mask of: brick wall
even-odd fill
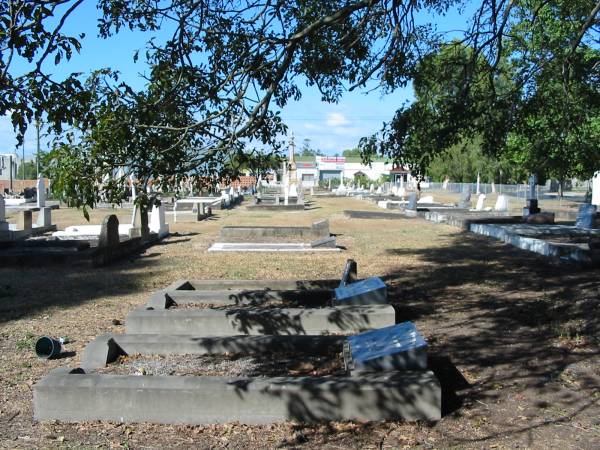
[[[13,190],[15,193],[19,193],[23,192],[24,188],[33,188],[37,187],[37,179],[29,180],[24,180],[18,179],[20,180],[13,180]],[[10,189],[10,180],[0,180],[0,193],[4,193],[6,189]],[[43,178],[46,189],[49,185],[49,181],[47,178]]]

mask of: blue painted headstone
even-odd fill
[[[345,353],[346,363],[353,371],[406,370],[425,370],[427,366],[427,343],[412,321],[370,331],[351,336],[347,338],[348,345]]]
[[[417,208],[417,194],[413,192],[409,194],[408,198],[408,202],[407,209],[412,210],[416,210]]]
[[[588,229],[593,228],[594,220],[597,210],[596,205],[590,204],[581,204],[576,218],[575,226],[578,228],[586,228]]]
[[[371,277],[366,279],[352,283],[341,285],[334,290],[335,299],[334,304],[339,305],[383,304],[387,304],[387,286],[379,277]]]

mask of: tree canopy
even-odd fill
[[[142,177],[229,171],[236,166],[225,161],[251,157],[250,147],[278,152],[285,129],[277,110],[301,96],[302,83],[317,87],[324,101],[337,101],[345,90],[361,89],[374,80],[385,93],[413,80],[418,99],[413,106],[402,108],[381,135],[364,140],[365,155],[378,151],[423,172],[435,154],[459,141],[463,133],[480,133],[486,151],[505,151],[508,142],[522,145],[515,135],[515,119],[528,110],[535,111],[533,98],[546,87],[533,81],[544,72],[554,81],[559,68],[564,94],[573,96],[573,105],[578,106],[582,90],[572,87],[582,79],[591,84],[591,99],[595,101],[598,78],[596,57],[599,3],[581,0],[557,1],[482,0],[467,29],[452,41],[436,30],[435,21],[451,7],[464,7],[468,2],[457,0],[410,1],[386,0],[296,0],[292,1],[244,0],[98,1],[100,17],[97,33],[102,37],[112,36],[125,28],[148,33],[148,45],[142,55],[151,70],[143,90],[136,90],[120,81],[113,70],[98,71],[86,82],[78,73],[61,80],[53,79],[49,67],[82,50],[79,36],[68,36],[61,30],[83,0],[50,1],[0,1],[0,114],[9,114],[21,135],[29,123],[44,114],[59,139],[48,166],[57,191],[78,205],[93,204],[100,192],[85,179],[98,183],[116,169],[126,166]],[[561,142],[578,142],[594,135],[597,126],[593,110],[586,126],[567,139],[559,132]],[[571,123],[581,117],[581,112],[565,112],[561,123]],[[166,39],[154,39],[160,29],[169,33]],[[27,69],[19,71],[18,59],[25,60]],[[118,199],[120,190],[115,187],[109,198]],[[563,156],[566,143],[557,151]]]
[[[475,42],[463,40],[444,45],[424,57],[416,67],[414,78],[415,103],[399,109],[391,122],[385,125],[380,134],[362,139],[361,148],[366,159],[378,152],[410,167],[416,174],[424,176],[436,157],[477,136],[483,151],[515,166],[514,172],[537,172],[542,178],[555,177],[562,180],[570,176],[590,177],[600,165],[600,154],[596,144],[599,140],[600,100],[598,33],[598,12],[600,5],[589,1],[549,2],[545,1],[511,2],[512,15],[504,15],[502,32],[498,37],[499,53],[492,59],[480,52]]]

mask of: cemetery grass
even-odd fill
[[[372,204],[349,198],[316,200],[306,212],[251,212],[242,206],[229,211],[217,211],[215,217],[204,222],[171,224],[172,237],[140,254],[104,268],[60,267],[0,269],[0,446],[8,448],[297,448],[597,448],[600,441],[598,322],[600,285],[599,270],[579,271],[552,266],[541,257],[443,225],[417,220],[346,219],[342,210],[377,210]],[[56,366],[77,367],[85,346],[100,333],[124,331],[124,318],[131,309],[145,303],[152,292],[182,278],[289,279],[339,278],[346,258],[357,260],[359,277],[382,276],[388,283],[399,321],[413,320],[430,343],[431,363],[443,385],[443,418],[438,424],[390,422],[382,423],[327,423],[308,426],[290,423],[262,426],[228,425],[190,426],[88,422],[76,424],[33,421],[32,386]],[[344,252],[327,254],[207,253],[208,247],[217,240],[221,225],[306,225],[326,217]],[[37,336],[69,337],[62,360],[37,360],[32,347]],[[84,222],[80,212],[68,208],[52,212],[60,228]],[[109,209],[91,213],[91,223],[99,223]],[[120,219],[129,220],[129,211],[117,210]]]

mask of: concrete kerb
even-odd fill
[[[159,292],[152,295],[146,305],[155,309],[166,309],[172,306],[199,303],[205,303],[220,306],[253,305],[259,305],[268,301],[280,301],[286,303],[310,306],[324,306],[332,302],[332,291],[327,289],[317,289],[309,291],[301,290],[218,290],[200,291],[172,290]]]
[[[313,422],[325,420],[439,420],[441,416],[441,388],[438,380],[431,371],[366,374],[359,377],[301,377],[243,378],[176,376],[121,376],[90,373],[80,370],[75,373],[55,371],[36,384],[33,389],[34,417],[38,420],[59,420],[70,421],[107,420],[123,422],[143,422],[197,424],[236,422],[248,424],[260,424],[289,421]]]
[[[143,334],[118,334],[108,333],[98,337],[85,348],[82,360],[81,367],[87,372],[101,368],[115,361],[120,355],[171,355],[175,354],[204,355],[260,355],[265,353],[286,352],[297,354],[321,355],[336,349],[342,352],[345,340],[344,336],[327,335],[321,336],[291,335],[275,336],[271,335],[249,336],[201,337],[185,335]]]
[[[388,326],[395,324],[395,309],[389,305],[370,305],[368,306],[350,306],[307,309],[295,308],[276,308],[267,310],[258,308],[217,310],[211,309],[156,310],[144,308],[135,309],[127,316],[126,323],[127,334],[176,334],[202,336],[260,335],[264,334],[275,335],[297,334],[312,335],[339,333],[348,334]]]

